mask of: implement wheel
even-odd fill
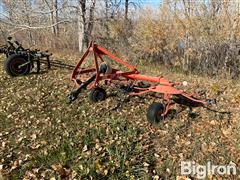
[[[164,116],[161,115],[165,112],[165,106],[161,103],[154,103],[150,105],[147,111],[147,119],[149,123],[154,124],[152,123],[157,123],[164,119]]]
[[[90,101],[95,102],[102,101],[106,99],[106,91],[103,89],[99,87],[95,87],[97,88],[92,89],[89,94],[89,97]]]
[[[22,55],[17,54],[13,54],[9,56],[8,57],[5,61],[4,66],[4,68],[7,74],[11,76],[20,76],[29,74],[31,68],[31,64],[30,63],[26,64],[28,62],[27,57]],[[25,64],[24,66],[20,67],[18,66]]]

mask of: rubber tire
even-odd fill
[[[89,94],[89,98],[91,102],[93,102],[104,101],[106,98],[106,91],[103,89],[99,87],[95,87],[97,88],[92,89]]]
[[[165,112],[165,106],[161,103],[154,103],[150,105],[147,111],[147,119],[149,123],[154,124],[152,123],[157,123],[164,119],[164,118],[165,117],[160,115]]]
[[[15,76],[20,76],[29,74],[29,73],[31,69],[31,65],[29,64],[27,64],[27,65],[23,67],[21,72],[19,71],[18,73],[17,71],[13,69],[12,64],[17,60],[22,64],[28,62],[27,57],[23,55],[17,54],[13,54],[9,56],[8,57],[5,61],[4,64],[4,68],[7,74],[14,77]]]

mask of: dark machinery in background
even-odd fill
[[[51,68],[50,57],[52,54],[48,53],[48,51],[41,51],[37,49],[33,50],[29,49],[26,49],[17,41],[13,39],[15,38],[9,37],[7,39],[7,45],[1,46],[0,49],[0,53],[4,53],[6,55],[6,59],[4,62],[4,67],[7,74],[11,76],[17,76],[26,75],[30,73],[30,71],[34,68],[35,62],[37,66],[37,73],[39,73],[40,69],[40,63],[47,64],[47,68],[49,69]]]

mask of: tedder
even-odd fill
[[[180,83],[178,82],[170,82],[163,77],[154,77],[145,75],[141,75],[137,69],[133,66],[119,58],[114,55],[102,47],[98,45],[91,42],[89,46],[79,61],[74,68],[70,78],[75,84],[76,88],[68,94],[68,99],[70,102],[74,101],[83,89],[90,89],[89,97],[92,102],[103,101],[106,97],[106,92],[103,88],[103,85],[107,86],[111,85],[115,85],[115,87],[118,87],[126,92],[128,96],[141,95],[147,93],[153,92],[157,98],[162,97],[164,103],[154,103],[150,105],[147,111],[147,118],[150,123],[158,122],[163,119],[169,111],[170,106],[174,103],[197,107],[210,105],[215,103],[215,100],[206,99],[204,100],[200,100],[199,97],[197,99],[198,94],[191,94],[184,91],[176,88],[177,85],[187,85],[186,81]],[[120,65],[124,66],[127,71],[123,71],[116,68],[111,67],[109,63],[103,58],[104,56],[108,58],[107,60],[113,60],[111,64],[114,62]],[[91,51],[93,55],[93,63],[88,63],[87,67],[83,67],[84,64],[87,64],[88,56]],[[157,94],[161,94],[163,96],[157,96]]]

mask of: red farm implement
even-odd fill
[[[70,102],[74,101],[83,89],[89,89],[90,91],[89,97],[91,101],[96,102],[105,100],[106,96],[106,91],[101,87],[106,86],[115,85],[119,85],[119,87],[124,89],[128,96],[140,95],[151,92],[156,95],[160,93],[164,103],[154,103],[150,105],[147,111],[147,118],[150,123],[157,122],[164,118],[167,114],[172,104],[175,103],[196,107],[201,106],[205,106],[216,102],[213,100],[201,100],[197,98],[198,94],[191,94],[186,92],[178,89],[174,86],[182,85],[186,85],[186,82],[182,83],[176,82],[170,82],[163,77],[154,77],[145,75],[141,75],[137,69],[133,66],[119,58],[114,55],[102,47],[98,45],[91,42],[89,46],[83,55],[80,60],[76,65],[71,75],[70,79],[75,83],[76,89],[75,89],[69,93],[68,98]],[[107,60],[112,60],[111,63],[119,64],[125,67],[128,71],[122,71],[112,67],[102,58],[107,56]],[[85,61],[89,60],[88,56],[91,51],[93,55],[93,60],[92,64],[87,67],[82,66],[87,63]],[[156,98],[160,98],[160,96],[156,96]],[[86,75],[88,77],[86,80]]]

